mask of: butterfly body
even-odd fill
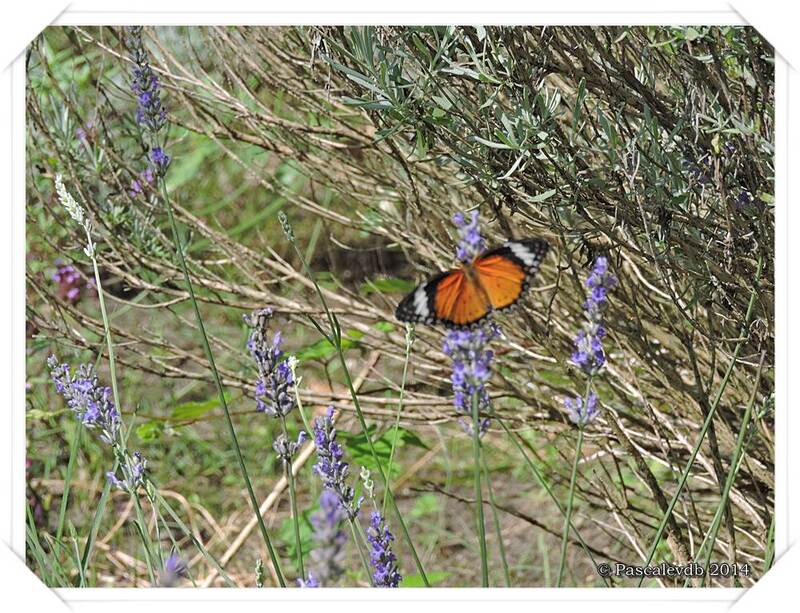
[[[402,321],[432,324],[442,324],[449,328],[468,328],[484,319],[493,312],[512,307],[526,290],[548,250],[549,244],[541,239],[511,240],[499,247],[487,251],[459,268],[440,273],[418,287],[404,298],[398,306],[396,312],[397,319]]]

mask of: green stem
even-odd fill
[[[561,551],[557,578],[556,587],[561,587],[565,565],[568,540],[574,497],[574,493],[577,476],[577,469],[581,455],[581,451],[583,439],[583,428],[579,427],[574,460],[573,463],[566,511],[562,537]]]
[[[773,514],[770,524],[767,535],[766,548],[762,573],[762,575],[767,573],[771,568],[774,562],[774,541],[775,519]]]
[[[310,436],[312,436],[313,430],[306,417],[301,398],[299,388],[299,381],[296,372],[296,370],[293,365],[291,368],[293,385],[297,407],[306,432]],[[290,364],[296,364],[296,357]]]
[[[63,528],[65,523],[66,511],[68,504],[72,476],[80,445],[83,431],[83,422],[78,421],[77,430],[71,442],[70,449],[70,454],[64,480],[64,489],[60,506],[55,541],[60,544],[63,533]]]
[[[25,507],[27,520],[26,525],[26,545],[27,553],[34,557],[38,565],[38,569],[31,568],[37,572],[37,574],[48,587],[72,587],[71,581],[63,573],[63,566],[56,561],[53,557],[45,553],[36,527],[35,519],[30,505],[26,499]]]
[[[167,522],[160,510],[156,498],[148,496],[148,499],[151,504],[154,511],[155,520],[164,526],[168,538],[172,546],[172,550],[176,552],[180,552],[181,548]],[[193,585],[193,587],[197,587],[193,574],[187,565],[187,576]],[[162,558],[160,547],[158,548],[159,554]],[[163,558],[160,563],[163,569]],[[158,542],[160,542],[160,536],[157,536]]]
[[[92,250],[92,254],[91,258],[95,280],[95,286],[97,291],[103,322],[109,359],[109,366],[112,390],[115,405],[118,411],[122,412],[122,406],[120,402],[116,374],[116,366],[114,349],[110,329],[110,321],[107,314],[102,286],[97,261],[94,255],[94,245],[90,234],[87,227],[85,228],[89,245]]]
[[[104,486],[94,514],[85,546],[81,557],[80,572],[80,577],[85,577],[90,557],[93,550],[100,524],[104,514],[107,501],[110,494],[111,487],[109,481],[105,480]],[[119,467],[119,462],[115,459],[112,470],[115,474]],[[82,582],[79,587],[86,587]]]
[[[215,557],[209,553],[203,545],[197,539],[191,530],[180,518],[174,510],[158,491],[157,487],[153,481],[148,478],[149,486],[152,487],[154,500],[163,508],[166,510],[169,515],[176,523],[181,530],[191,541],[196,548],[212,566],[216,569],[219,574],[225,581],[230,588],[235,586]]]
[[[394,427],[392,443],[388,464],[387,473],[388,479],[391,481],[393,463],[398,437],[400,421],[403,405],[405,388],[412,344],[413,344],[414,334],[413,324],[407,324],[406,345],[405,356],[401,382],[400,393]],[[381,514],[385,516],[385,512],[388,488],[384,492]]]
[[[720,384],[697,439],[692,452],[679,480],[678,486],[670,502],[666,511],[663,515],[643,566],[647,566],[651,563],[668,521],[685,486],[692,468],[720,402],[724,391],[731,376],[745,341],[749,337],[747,333],[757,294],[758,282],[763,264],[763,258],[759,257],[755,279],[740,336],[741,340],[736,344],[730,363]],[[645,577],[641,577],[637,586],[642,586]]]
[[[148,495],[148,500],[150,503],[154,522],[155,538],[156,545],[155,550],[159,570],[164,568],[164,562],[161,549],[162,536],[161,533],[159,519],[159,514],[156,506],[152,498]]]
[[[409,532],[407,526],[398,507],[394,496],[391,490],[383,467],[378,457],[362,411],[354,387],[340,343],[337,349],[347,385],[351,395],[358,420],[369,447],[373,460],[376,465],[394,514],[397,520],[413,558],[418,571],[426,587],[431,587]]]
[[[367,559],[364,549],[365,546],[363,534],[355,519],[350,519],[348,522],[351,529],[351,533],[362,564],[366,573],[370,585],[374,587],[374,580],[371,567]]]
[[[329,309],[323,294],[310,269],[303,255],[296,244],[287,221],[284,216],[280,219],[285,232],[296,253],[300,259],[306,275],[312,283],[320,300],[327,317],[331,332],[331,337],[326,336],[312,318],[312,322],[321,333],[335,348],[354,407],[357,418],[371,455],[375,463],[387,496],[399,525],[404,538],[410,550],[417,569],[426,587],[430,587],[430,584],[408,530],[407,526],[397,505],[381,462],[378,456],[363,414],[346,361],[341,341],[341,328],[336,317]]]
[[[752,394],[747,406],[739,431],[736,446],[732,452],[729,471],[723,489],[720,502],[712,522],[711,529],[702,542],[698,552],[702,552],[707,541],[709,545],[705,557],[703,568],[708,568],[721,523],[721,519],[724,511],[727,506],[730,492],[744,456],[745,439],[749,429],[750,421],[761,378],[764,360],[764,354],[762,353]],[[705,587],[706,575],[704,575],[700,587]]]
[[[302,547],[300,535],[300,520],[297,510],[295,486],[292,464],[290,459],[284,459],[284,469],[289,489],[290,503],[294,530],[295,544],[297,552],[297,563],[300,576],[305,580],[306,576],[304,565]],[[282,429],[287,445],[290,443],[285,416],[281,414],[281,423]]]
[[[113,398],[118,411],[122,411],[119,396],[116,374],[116,365],[109,320],[105,304],[103,287],[100,278],[98,264],[94,254],[95,247],[88,226],[83,226],[87,236],[87,246],[90,250],[96,289],[102,316],[105,337],[109,359],[109,367]],[[89,559],[94,546],[97,533],[111,489],[110,483],[106,480],[97,509],[95,513],[88,538],[82,555],[80,573],[81,577],[85,577]],[[127,434],[120,432],[122,446],[127,446]],[[119,466],[119,462],[115,455],[114,465],[112,469],[115,474]]]
[[[144,515],[137,493],[131,494],[135,506],[137,519],[135,523],[137,525],[140,537],[142,541],[145,552],[145,560],[152,587],[157,587],[156,575],[153,568],[152,559],[152,546],[149,537],[147,524]]]
[[[482,459],[483,470],[493,518],[493,523],[498,541],[498,547],[503,567],[505,583],[507,587],[511,587],[511,583],[509,569],[502,534],[501,526],[492,487],[490,473],[485,456]]]
[[[481,452],[480,429],[479,400],[478,394],[473,393],[471,398],[473,427],[474,483],[475,488],[477,532],[479,541],[481,564],[482,587],[489,587],[489,582],[487,552],[484,520],[483,503],[481,483]]]
[[[494,418],[501,426],[517,448],[539,484],[543,488],[563,517],[567,517],[564,509],[540,471],[528,456],[518,438],[518,436],[511,432],[506,424],[498,417]],[[592,553],[578,530],[570,521],[570,527],[584,552],[595,568],[598,564]],[[605,586],[609,588],[609,581],[604,577],[601,578]]]
[[[189,274],[173,209],[166,186],[166,180],[161,176],[160,180],[162,195],[166,206],[181,270],[189,293],[202,344],[208,361],[217,390],[220,403],[223,408],[227,428],[247,491],[250,502],[281,587],[286,587],[279,561],[266,528],[247,470],[229,410],[222,385],[203,323]]]

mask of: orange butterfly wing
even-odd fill
[[[526,272],[520,264],[502,255],[492,255],[477,259],[474,265],[480,281],[487,294],[493,309],[502,309],[510,306],[515,303],[523,292],[526,285]]]
[[[468,325],[480,319],[488,314],[489,308],[480,291],[467,277],[462,270],[455,270],[443,277],[436,287],[434,306],[436,318],[446,323],[456,326],[463,326]]]
[[[502,310],[516,303],[539,268],[549,248],[548,242],[540,239],[530,238],[508,241],[503,245],[484,253],[473,262],[468,275],[463,268],[440,273],[419,286],[400,302],[396,310],[396,318],[401,321],[431,324],[442,323],[449,327],[463,328],[468,327],[487,316],[493,310]]]

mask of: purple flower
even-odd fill
[[[89,365],[80,365],[73,375],[68,365],[64,363],[59,363],[55,356],[51,355],[47,361],[52,380],[58,393],[63,396],[68,406],[83,423],[86,427],[99,430],[101,441],[112,445],[116,442],[120,424],[119,415],[112,399],[111,388],[100,386]]]
[[[129,191],[129,195],[132,197],[136,197],[143,194],[145,188],[154,182],[154,171],[152,166],[149,166],[139,174],[138,178],[132,180]]]
[[[471,214],[471,219],[468,223],[464,214],[459,212],[454,215],[453,220],[458,229],[459,235],[459,242],[456,249],[456,255],[458,260],[465,263],[472,261],[485,250],[486,246],[485,242],[481,236],[479,229],[479,216],[477,210],[473,210]]]
[[[75,136],[84,146],[88,146],[92,138],[94,131],[94,125],[93,121],[89,120],[82,126],[78,126],[75,130]]]
[[[160,587],[173,587],[177,585],[180,579],[188,576],[188,569],[187,562],[174,552],[164,561],[162,570],[159,574],[159,583]]]
[[[251,315],[244,317],[245,323],[252,328],[248,338],[247,347],[256,363],[258,374],[255,387],[256,410],[272,417],[284,417],[290,413],[297,404],[293,388],[294,380],[291,366],[281,350],[282,338],[279,330],[269,340],[267,324],[272,315],[271,308],[255,310]]]
[[[286,463],[291,463],[293,457],[301,446],[307,439],[307,434],[305,431],[301,431],[298,436],[296,442],[289,441],[282,433],[278,436],[273,444],[273,448],[280,459]]]
[[[692,154],[686,154],[692,156],[689,158],[684,158],[681,163],[685,171],[687,171],[691,180],[695,181],[701,185],[706,186],[712,184],[713,164],[710,154],[703,154],[696,162]]]
[[[156,174],[162,177],[166,174],[167,169],[170,163],[171,159],[161,147],[156,147],[151,150],[150,158],[154,166]]]
[[[472,330],[450,330],[443,343],[443,352],[453,360],[453,367],[451,378],[454,394],[454,404],[457,411],[468,417],[472,417],[472,398],[477,396],[479,413],[484,415],[491,410],[489,396],[486,385],[491,375],[490,367],[494,354],[488,347],[489,343],[500,334],[499,328],[495,323],[491,322],[486,325]],[[473,426],[470,420],[460,419],[461,425],[471,435]],[[488,418],[484,417],[480,422],[480,433],[484,434],[489,424]]]
[[[310,565],[313,572],[309,572],[307,583],[313,579],[315,586],[307,585],[304,587],[315,587],[322,585],[331,586],[344,572],[344,560],[345,554],[344,547],[347,541],[347,535],[342,525],[346,518],[346,514],[340,504],[338,495],[330,489],[324,488],[319,499],[320,509],[311,515],[310,519],[313,529],[312,539],[314,544],[310,554]]]
[[[140,452],[136,451],[130,456],[126,454],[119,464],[124,478],[119,479],[113,471],[108,471],[106,474],[108,481],[114,486],[131,494],[135,494],[139,487],[144,485],[147,460],[142,456]]]
[[[130,197],[135,197],[142,194],[143,192],[141,184],[137,178],[131,181],[129,192]]]
[[[297,581],[298,587],[303,588],[316,588],[320,587],[320,584],[313,574],[309,572],[307,579],[298,578]]]
[[[379,512],[375,511],[371,514],[370,526],[367,531],[367,538],[371,546],[370,560],[374,570],[373,579],[376,587],[397,587],[402,579],[396,563],[397,559],[391,548],[394,537],[389,530],[384,518]]]
[[[134,67],[132,72],[131,87],[133,92],[137,99],[137,108],[136,115],[137,123],[155,135],[166,124],[166,112],[161,102],[159,82],[150,65],[148,53],[144,46],[141,26],[127,27],[127,41]]]
[[[64,264],[59,260],[56,261],[57,268],[56,272],[52,275],[52,280],[58,284],[58,295],[61,299],[73,304],[77,303],[80,298],[82,288],[86,285],[83,280],[80,274],[72,265]]]
[[[571,357],[571,361],[589,375],[594,375],[601,369],[607,359],[602,344],[602,340],[606,334],[606,330],[603,324],[603,313],[607,304],[608,292],[617,285],[617,279],[608,269],[608,263],[607,258],[601,256],[596,259],[593,269],[586,281],[588,296],[584,306],[586,320],[583,327],[576,336],[574,341],[575,349]]]
[[[322,479],[324,487],[329,489],[336,495],[340,505],[349,520],[354,520],[359,512],[364,497],[356,499],[354,488],[348,484],[349,470],[349,464],[343,461],[344,452],[336,439],[336,431],[333,425],[334,408],[329,406],[325,415],[317,418],[314,423],[314,441],[316,448],[318,460],[313,469]]]
[[[52,355],[46,360],[57,392],[63,396],[68,406],[87,428],[99,430],[99,439],[112,447],[118,459],[122,476],[120,480],[112,470],[106,473],[107,479],[111,484],[132,494],[144,484],[147,461],[137,450],[131,457],[119,444],[120,418],[113,401],[111,388],[99,386],[97,376],[93,374],[90,365],[80,365],[73,375],[67,364],[58,362],[56,356]]]
[[[463,418],[459,418],[459,424],[464,432],[470,437],[472,437],[474,432],[474,427],[473,422]],[[488,430],[491,420],[488,418],[479,419],[479,436],[483,437]]]
[[[564,405],[567,410],[570,420],[581,428],[594,420],[599,413],[598,404],[598,398],[594,392],[590,392],[585,402],[584,399],[579,396],[564,399]]]
[[[737,209],[741,209],[750,204],[753,203],[754,199],[751,193],[746,190],[742,190],[739,194],[734,201],[734,205]]]

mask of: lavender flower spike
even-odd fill
[[[453,220],[458,229],[460,239],[456,251],[456,255],[458,260],[465,263],[472,261],[486,249],[486,244],[479,231],[479,216],[477,210],[473,210],[471,214],[471,219],[468,223],[464,214],[459,212],[454,215]]]
[[[320,583],[314,576],[312,573],[309,573],[307,579],[298,578],[297,581],[298,587],[303,588],[316,588],[320,587]]]
[[[317,418],[314,424],[314,440],[317,451],[318,461],[314,466],[314,470],[321,478],[325,487],[331,490],[337,497],[340,505],[349,520],[354,520],[359,512],[363,498],[356,499],[354,488],[348,484],[349,468],[348,463],[343,461],[343,449],[336,440],[336,431],[333,425],[334,408],[329,406],[325,415]]]
[[[145,474],[147,466],[147,460],[142,456],[140,452],[136,451],[132,457],[126,454],[125,458],[121,460],[120,464],[123,475],[123,479],[119,480],[113,471],[108,471],[106,474],[108,481],[114,486],[133,495],[135,494],[139,487],[144,485],[145,481]]]
[[[343,528],[342,524],[347,517],[339,502],[339,498],[336,493],[326,488],[322,492],[319,499],[320,509],[309,517],[314,530],[312,538],[314,545],[310,553],[311,567],[305,587],[313,587],[307,584],[313,580],[317,585],[330,586],[344,573],[344,547],[347,541],[347,535]]]
[[[158,176],[162,177],[166,175],[166,172],[171,160],[170,156],[160,147],[156,147],[152,149],[150,156],[154,168]]]
[[[131,87],[137,99],[137,107],[136,118],[138,123],[153,134],[157,133],[166,124],[166,112],[161,102],[160,93],[160,84],[149,63],[149,56],[142,39],[142,26],[134,26],[127,28],[127,41],[130,51],[130,57],[134,65],[132,74]]]
[[[590,392],[585,403],[583,398],[579,396],[564,399],[564,405],[572,422],[581,428],[590,423],[596,418],[599,413],[598,404],[598,398],[595,393]]]
[[[47,361],[56,390],[65,400],[68,406],[86,427],[99,430],[101,440],[108,444],[113,445],[116,441],[120,426],[119,414],[113,402],[111,388],[99,386],[97,376],[93,374],[90,365],[81,365],[73,375],[68,365],[64,363],[59,363],[55,356],[51,355]]]
[[[58,296],[71,304],[75,304],[80,300],[82,287],[84,286],[83,280],[79,272],[71,264],[64,264],[61,260],[56,260],[56,264],[57,268],[56,273],[52,276],[52,280],[58,284]]]
[[[245,321],[252,329],[246,345],[256,363],[258,371],[255,390],[256,410],[272,417],[280,417],[288,415],[294,408],[296,403],[293,387],[294,379],[288,359],[284,359],[281,347],[282,341],[280,332],[275,332],[271,339],[268,338],[267,324],[272,314],[272,309],[266,308],[255,311],[249,316],[245,316]]]
[[[178,583],[180,579],[188,576],[188,571],[187,562],[176,553],[172,553],[164,562],[162,571],[159,574],[159,583],[160,587],[175,587]]]
[[[486,325],[472,330],[452,330],[446,336],[443,345],[443,352],[454,360],[451,378],[454,394],[454,404],[457,411],[470,419],[461,419],[460,422],[465,431],[472,434],[471,409],[472,396],[477,394],[479,413],[485,416],[491,409],[489,396],[486,385],[491,375],[490,367],[494,354],[488,347],[489,343],[500,334],[499,328],[495,323],[491,322]],[[486,432],[490,420],[484,416],[479,425],[481,434]]]
[[[296,442],[290,441],[282,434],[278,436],[273,444],[273,449],[281,460],[286,463],[291,463],[293,458],[297,451],[307,439],[308,435],[305,431],[301,431],[298,436]]]
[[[599,372],[606,360],[605,354],[602,344],[602,340],[606,334],[606,330],[603,324],[603,313],[607,304],[607,293],[617,285],[617,278],[608,271],[608,263],[607,258],[601,256],[596,259],[593,269],[586,282],[589,291],[587,300],[584,305],[586,320],[582,330],[578,332],[574,340],[575,348],[570,360],[590,376]]]
[[[374,569],[373,578],[376,587],[398,587],[402,577],[399,572],[396,562],[397,559],[391,548],[394,537],[389,530],[385,520],[379,512],[374,511],[371,516],[370,526],[367,531],[367,538],[371,546],[370,559]]]

